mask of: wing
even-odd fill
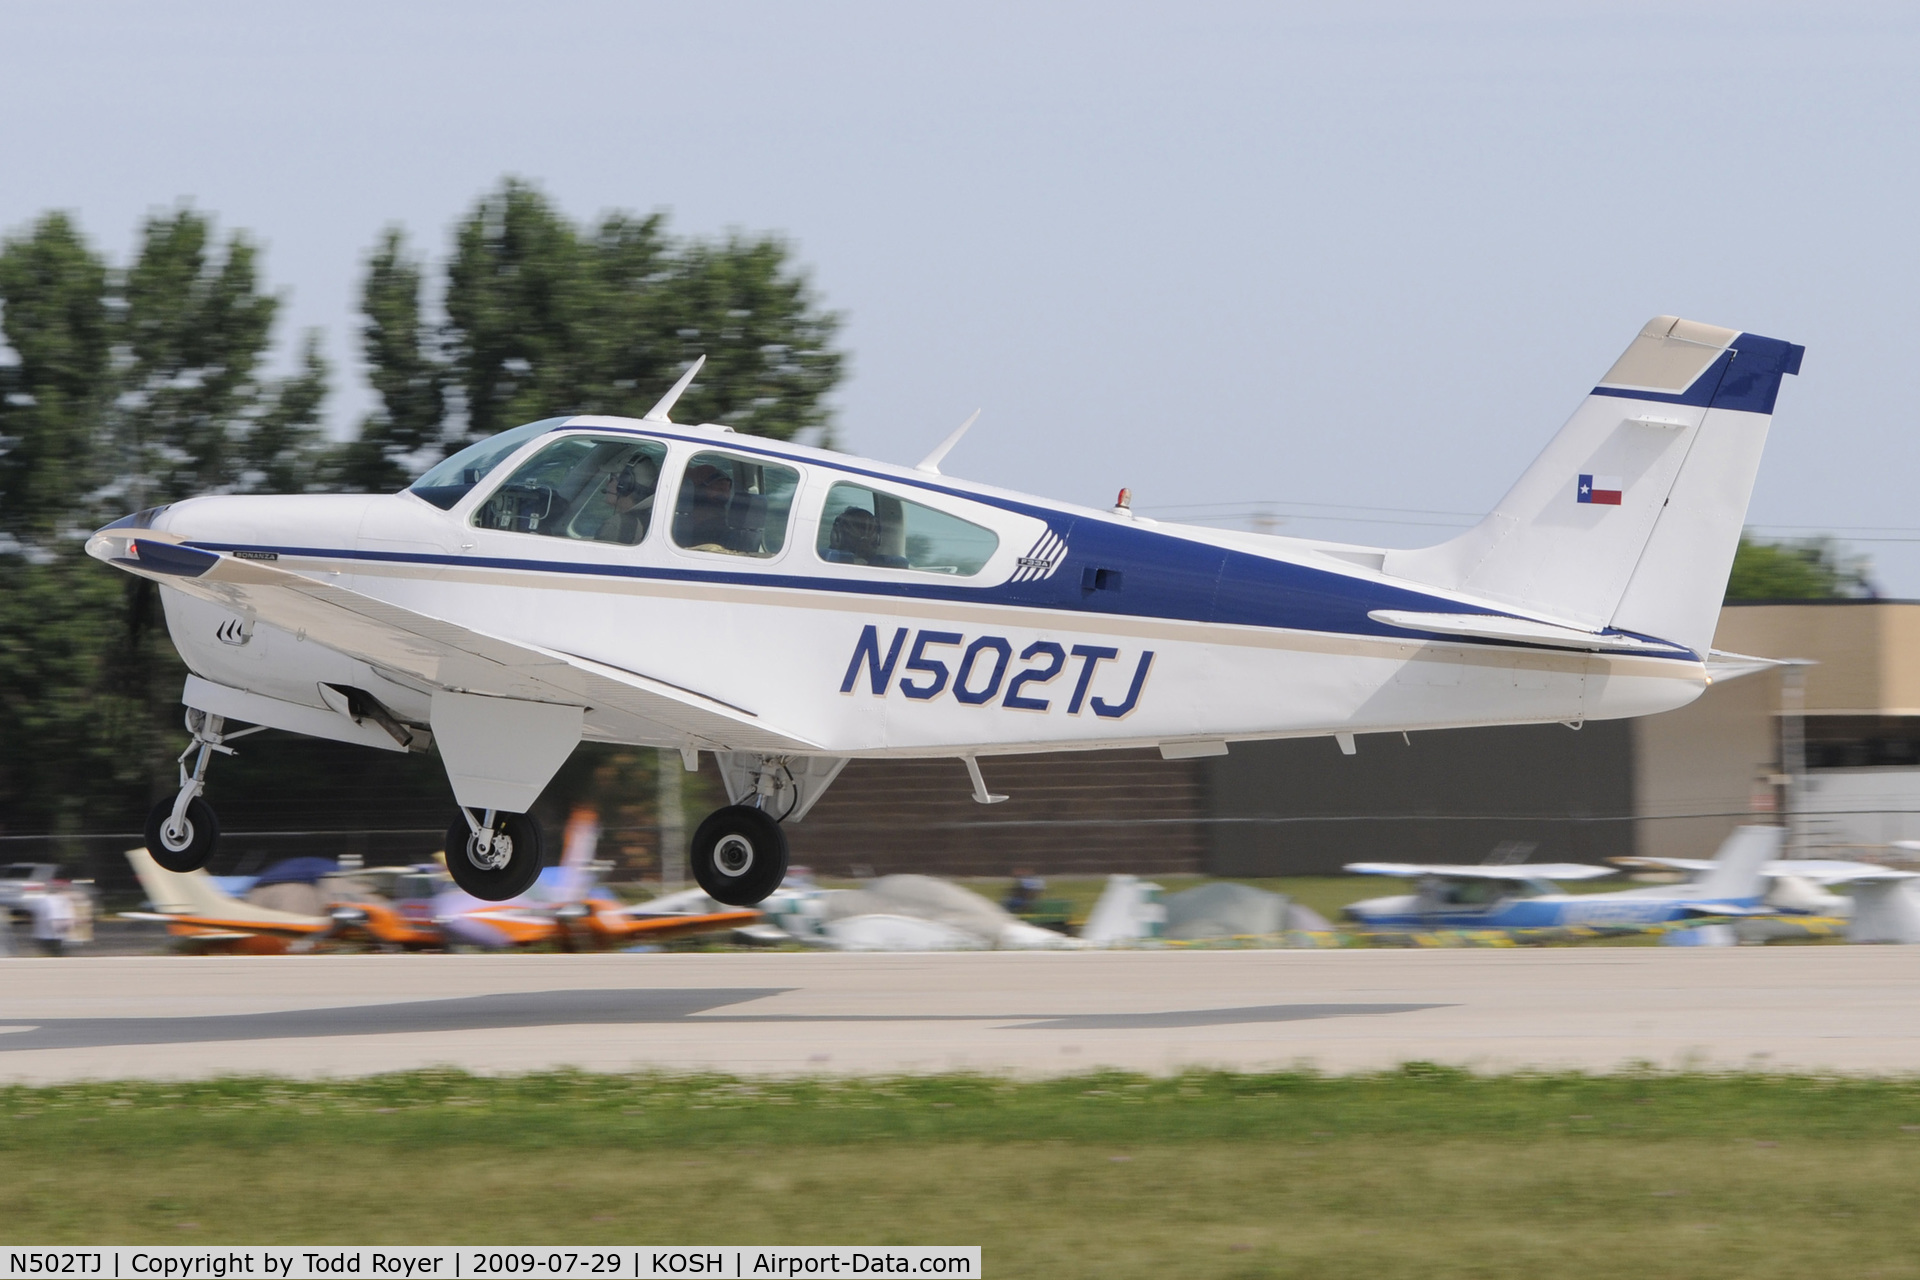
[[[755,923],[762,918],[758,910],[736,910],[693,915],[661,915],[649,916],[620,912],[604,912],[600,917],[600,927],[614,938],[669,938],[737,928]]]
[[[1369,862],[1348,864],[1344,868],[1349,873],[1414,878],[1428,876],[1448,879],[1521,881],[1535,879],[1554,881],[1591,879],[1617,874],[1613,869],[1582,864],[1537,864],[1525,863],[1496,866],[1472,864],[1419,864]]]
[[[579,656],[495,636],[260,562],[161,540],[137,529],[97,533],[87,550],[119,568],[257,618],[273,626],[431,688],[586,707],[596,725],[611,726],[622,738],[679,741],[709,749],[773,753],[818,753],[820,745],[767,724],[753,712],[702,693]]]
[[[205,940],[229,940],[261,935],[288,937],[307,937],[327,932],[333,923],[327,918],[296,917],[285,913],[267,913],[280,919],[234,918],[178,913],[131,911],[119,913],[121,919],[164,922],[170,925],[191,927],[202,932],[197,935]]]
[[[1610,860],[1621,866],[1699,872],[1710,870],[1714,865],[1713,860],[1675,858],[1652,856],[1622,856]]]

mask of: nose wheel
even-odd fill
[[[197,795],[189,797],[182,813],[176,817],[176,800],[172,796],[157,803],[149,813],[145,828],[145,842],[148,852],[160,866],[170,871],[183,873],[201,869],[211,858],[219,836],[218,822],[210,805]]]
[[[787,872],[788,846],[784,832],[776,820],[761,809],[745,805],[733,805],[715,811],[696,829],[689,854],[693,876],[705,893],[722,904],[744,907],[756,905],[779,887]]]
[[[473,818],[465,810],[449,829],[446,842],[446,868],[458,887],[468,894],[487,901],[503,901],[521,895],[533,886],[544,864],[540,827],[530,815],[485,813],[483,821]]]
[[[181,874],[204,868],[213,856],[220,828],[211,806],[203,799],[208,765],[213,754],[237,754],[225,742],[262,731],[260,726],[226,733],[224,718],[188,707],[185,722],[192,739],[179,758],[179,787],[177,795],[158,802],[150,812],[143,832],[147,851],[162,868]],[[187,767],[189,758],[195,759],[191,770]]]

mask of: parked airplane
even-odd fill
[[[1555,882],[1595,878],[1614,874],[1610,869],[1580,864],[1451,865],[1374,862],[1348,864],[1347,872],[1413,878],[1419,882],[1416,892],[1354,902],[1344,909],[1349,918],[1369,927],[1429,929],[1502,929],[1663,924],[1702,916],[1754,914],[1763,910],[1764,866],[1779,850],[1783,829],[1775,826],[1737,827],[1697,881],[1589,894],[1559,892]]]
[[[124,918],[166,922],[169,934],[196,948],[264,955],[348,942],[414,950],[466,945],[494,948],[555,944],[569,950],[600,949],[738,929],[760,920],[760,912],[747,910],[691,911],[668,914],[624,905],[598,884],[570,882],[569,868],[548,868],[532,893],[503,904],[477,901],[455,888],[437,865],[360,868],[331,874],[305,894],[304,910],[287,910],[227,893],[202,870],[184,873],[164,869],[144,848],[126,854],[154,910],[122,913]]]
[[[1920,901],[1913,892],[1920,873],[1852,860],[1793,858],[1769,861],[1761,868],[1768,885],[1763,904],[1782,915],[1812,914],[1847,918],[1850,942],[1920,942]],[[1615,858],[1620,864],[1701,873],[1713,864],[1687,859],[1657,857]]]
[[[296,942],[308,945],[331,932],[334,924],[325,914],[286,911],[248,902],[226,893],[203,871],[175,872],[161,865],[147,849],[129,849],[126,854],[153,910],[122,912],[122,918],[163,921],[169,934],[194,947],[259,954],[281,954]]]
[[[1005,753],[1156,745],[1169,758],[1223,754],[1231,741],[1325,735],[1351,753],[1356,733],[1629,717],[1684,706],[1714,678],[1710,641],[1781,378],[1800,369],[1801,346],[1666,316],[1649,323],[1486,520],[1445,544],[1398,550],[1154,523],[1126,509],[1091,510],[946,478],[938,466],[960,431],[913,469],[668,421],[668,411],[700,369],[698,361],[642,420],[579,415],[530,423],[454,453],[399,495],[209,496],[141,512],[98,531],[87,544],[93,556],[161,584],[170,633],[192,673],[183,692],[190,735],[176,797],[155,807],[146,833],[155,858],[178,869],[205,865],[218,823],[203,794],[210,755],[230,751],[229,720],[396,750],[440,749],[460,811],[449,833],[451,874],[473,895],[499,901],[525,890],[542,866],[540,832],[525,812],[582,739],[716,753],[730,802],[699,825],[690,850],[695,879],[719,902],[751,906],[780,885],[787,857],[782,821],[801,821],[851,757],[949,757],[964,762],[976,801],[993,804],[978,758]]]

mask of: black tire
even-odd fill
[[[147,850],[159,866],[172,872],[185,873],[201,869],[210,861],[219,837],[219,826],[213,810],[201,797],[190,799],[184,814],[185,831],[176,839],[169,839],[165,829],[171,817],[175,798],[170,797],[157,803],[148,815],[144,835]]]
[[[716,810],[701,823],[693,838],[690,853],[691,870],[700,887],[714,900],[730,906],[747,907],[756,905],[780,887],[788,866],[788,844],[783,830],[770,815],[754,807],[735,805]]]
[[[544,864],[540,829],[532,817],[520,814],[501,814],[497,816],[495,841],[505,839],[510,845],[509,857],[503,866],[487,868],[474,860],[474,836],[464,816],[458,819],[449,827],[446,844],[446,863],[448,872],[459,888],[474,897],[489,901],[503,901],[522,895],[534,884]]]

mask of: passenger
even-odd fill
[[[893,568],[909,568],[906,557],[884,554],[879,550],[880,524],[873,512],[861,507],[848,507],[836,517],[830,531],[829,546],[823,556],[828,562],[857,564]]]
[[[860,507],[848,507],[836,517],[831,527],[829,545],[824,557],[827,561],[837,563],[871,564],[877,552],[879,528],[877,520],[871,511]]]
[[[723,470],[709,463],[689,469],[683,480],[683,491],[675,531],[675,540],[684,548],[701,551],[740,554],[750,549],[736,544],[741,541],[740,535],[729,527],[728,516],[733,494],[733,481]]]
[[[602,492],[613,510],[601,523],[595,535],[596,540],[633,545],[638,543],[645,532],[657,485],[659,468],[658,461],[644,454],[633,459],[618,471],[609,473]]]

